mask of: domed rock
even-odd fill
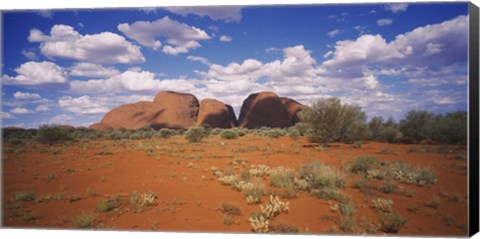
[[[289,117],[293,124],[300,122],[300,119],[299,119],[297,114],[304,108],[304,105],[292,99],[285,97],[280,97],[280,99],[287,110]]]
[[[118,128],[137,129],[149,126],[156,129],[165,128],[186,128],[195,125],[197,116],[198,115],[199,105],[197,98],[191,94],[187,94],[168,91],[158,93],[153,102],[147,101],[142,101],[132,104],[125,104],[115,108],[105,114],[100,123],[107,125],[114,129]]]
[[[232,107],[214,99],[203,99],[200,103],[200,108],[197,119],[197,125],[205,124],[209,124],[213,128],[231,128],[236,126],[236,118]]]
[[[271,92],[262,92],[258,93],[252,94],[243,102],[241,109],[239,120],[239,126],[247,128],[258,128],[263,126],[272,127],[288,127],[294,124],[290,117],[289,113],[287,109],[280,98],[275,93]]]
[[[101,123],[95,123],[89,126],[89,129],[92,129],[100,131],[107,131],[112,130],[112,127],[110,125],[103,123],[99,122]]]
[[[151,126],[156,129],[161,128],[187,128],[195,125],[197,117],[199,110],[199,101],[195,96],[191,94],[181,93],[170,91],[165,91],[157,94],[154,99],[153,104],[161,110],[161,112],[157,112],[154,118],[153,123]]]

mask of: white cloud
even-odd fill
[[[22,54],[23,55],[30,60],[33,60],[31,61],[38,59],[38,58],[35,52],[31,51],[28,51],[24,50],[21,52]]]
[[[104,107],[101,103],[93,99],[87,95],[86,95],[76,98],[69,96],[65,96],[60,98],[58,102],[61,108],[68,112],[72,112],[79,115],[96,114],[104,113],[110,110],[106,107]]]
[[[425,49],[424,55],[431,55],[436,54],[442,52],[445,45],[441,44],[438,44],[429,42],[426,46],[426,51]]]
[[[408,4],[406,3],[390,3],[392,4],[387,4],[385,7],[385,9],[394,13],[402,12],[407,10]]]
[[[49,120],[49,123],[54,124],[66,124],[74,120],[75,120],[75,118],[69,115],[65,114],[61,114],[54,117]]]
[[[245,59],[242,64],[235,63],[231,63],[226,66],[224,66],[217,64],[211,64],[209,71],[205,74],[207,77],[225,81],[242,80],[250,80],[254,81],[258,79],[262,73],[261,69],[263,65],[260,61],[253,59]]]
[[[365,33],[368,27],[367,26],[363,26],[357,25],[358,26],[354,26],[353,29],[357,31],[361,34]]]
[[[232,37],[226,35],[222,35],[219,39],[221,40],[219,41],[226,42],[231,42],[233,40]]]
[[[242,7],[234,6],[198,6],[194,7],[168,7],[165,9],[173,13],[178,14],[184,17],[190,14],[193,14],[198,16],[203,17],[207,16],[213,20],[222,20],[226,22],[238,22],[242,19],[242,15],[241,11]]]
[[[338,70],[352,74],[356,72],[356,76],[360,75],[364,68],[374,66],[380,67],[386,70],[390,68],[401,66],[431,67],[446,66],[458,62],[466,62],[467,58],[468,34],[468,16],[460,16],[453,19],[437,24],[433,24],[417,28],[404,34],[397,35],[394,41],[388,42],[380,35],[363,35],[355,40],[339,41],[336,42],[333,58],[325,61],[322,65],[330,68],[330,72],[334,72]],[[426,53],[436,53],[434,54],[424,54]]]
[[[30,61],[23,64],[19,67],[14,70],[18,75],[14,77],[11,77],[7,75],[4,75],[3,78],[5,84],[20,85],[39,85],[51,83],[63,83],[67,82],[66,73],[64,69],[54,63],[45,61],[39,62]]]
[[[21,107],[17,107],[17,108],[12,109],[11,108],[10,113],[17,114],[30,114],[34,113],[34,112],[25,108]]]
[[[79,22],[78,25],[79,26],[82,28],[86,27],[85,26],[82,22]]]
[[[393,19],[389,18],[382,18],[384,19],[380,19],[376,21],[376,24],[379,26],[385,26],[392,25],[393,23]]]
[[[156,13],[157,9],[158,8],[152,7],[142,7],[144,8],[140,8],[139,10],[147,14],[148,15],[151,13]]]
[[[51,28],[50,35],[45,35],[40,31],[36,29],[32,29],[28,38],[29,42],[40,42],[40,49],[42,54],[51,58],[57,57],[101,64],[112,64],[121,63],[125,64],[136,63],[140,63],[146,61],[140,50],[140,47],[129,42],[123,37],[117,34],[109,32],[105,32],[89,35],[82,35],[76,31],[71,26],[65,25],[55,25]]]
[[[342,31],[340,29],[337,29],[333,30],[327,33],[327,35],[331,38],[332,38],[337,35],[341,33]]]
[[[125,23],[120,24],[117,26],[118,30],[122,32],[130,38],[135,40],[142,45],[157,50],[164,44],[157,38],[166,38],[166,43],[170,45],[163,46],[163,51],[167,54],[176,55],[180,53],[185,53],[192,49],[197,48],[201,46],[198,41],[211,39],[211,37],[204,31],[198,28],[173,20],[167,16],[152,22],[146,21],[137,21],[131,24]]]
[[[201,63],[205,65],[210,65],[211,63],[206,58],[198,56],[187,56],[187,58],[185,59],[192,61],[196,61]]]
[[[0,119],[4,120],[5,119],[16,119],[15,115],[14,115],[11,113],[0,111]]]
[[[35,111],[40,112],[46,112],[50,111],[50,108],[48,106],[44,105],[40,105],[36,107],[35,110]]]
[[[51,19],[53,19],[54,13],[50,10],[39,10],[35,12],[40,16],[44,18]]]
[[[82,81],[72,81],[70,91],[78,93],[107,93],[138,92],[148,92],[152,93],[164,90],[169,90],[178,91],[178,89],[182,89],[182,91],[188,92],[196,90],[195,81],[191,80],[180,79],[162,80],[156,79],[154,73],[146,71],[132,71],[128,70],[120,74],[105,79]]]
[[[82,62],[80,63],[76,63],[71,67],[69,69],[69,75],[76,76],[92,77],[94,78],[109,77],[120,73],[116,68],[112,67],[104,67],[101,65],[90,63]]]
[[[22,92],[15,92],[14,95],[14,99],[17,100],[38,100],[43,98],[38,94],[34,93]]]

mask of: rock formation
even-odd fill
[[[236,126],[236,117],[232,107],[214,99],[203,99],[200,103],[200,108],[197,119],[197,125],[205,124],[209,124],[213,128],[231,128]]]
[[[261,92],[259,93],[251,94],[243,103],[240,114],[239,121],[239,126],[247,128],[258,128],[263,126],[272,127],[288,127],[294,124],[290,117],[289,113],[287,109],[280,98],[275,93],[271,92]]]
[[[148,101],[141,101],[131,104],[125,104],[117,107],[106,113],[99,123],[92,124],[89,128],[104,131],[120,128],[133,129],[137,129],[149,126],[155,129],[166,128],[187,128],[195,125],[208,124],[213,128],[229,128],[238,126],[248,128],[258,128],[263,126],[272,127],[288,127],[294,125],[298,120],[297,114],[303,107],[303,105],[291,99],[278,97],[275,93],[269,92],[262,92],[250,95],[244,102],[242,106],[240,116],[238,122],[232,107],[214,99],[203,99],[200,104],[195,95],[169,91],[165,91],[157,94],[152,102]]]
[[[283,104],[287,110],[289,117],[293,124],[295,124],[299,122],[300,121],[297,114],[304,108],[304,105],[292,99],[285,97],[281,97],[280,99]]]
[[[109,126],[114,129],[118,128],[137,129],[148,126],[156,129],[165,128],[187,128],[196,124],[195,123],[199,108],[199,104],[197,99],[194,95],[167,91],[161,92],[156,95],[153,102],[145,101],[141,101],[134,104],[124,104],[106,113],[100,123],[103,124],[101,127]],[[97,125],[93,125],[89,128],[100,127]]]

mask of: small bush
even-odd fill
[[[220,209],[222,212],[228,215],[240,215],[241,213],[241,209],[235,205],[227,202],[223,202],[220,208]]]
[[[190,127],[184,134],[184,138],[186,139],[190,142],[200,142],[205,136],[205,129],[202,127]]]
[[[391,213],[392,211],[392,209],[393,201],[389,199],[377,198],[378,199],[373,199],[372,201],[374,205],[374,209],[381,212],[387,213]]]
[[[266,132],[265,131],[265,135],[270,137],[273,138],[277,138],[285,135],[286,134],[285,130],[279,129],[271,129]]]
[[[358,156],[352,164],[350,168],[350,170],[351,172],[356,174],[361,173],[365,175],[366,176],[368,171],[375,167],[376,163],[376,159],[374,157],[368,156]]]
[[[294,138],[292,139],[296,139],[300,137],[301,135],[299,131],[297,129],[293,128],[292,130],[291,128],[288,132],[289,137]]]
[[[100,225],[97,221],[97,215],[93,213],[88,213],[82,212],[80,215],[72,219],[72,227],[78,229],[96,229],[101,227],[101,223]]]
[[[432,170],[428,168],[418,168],[414,169],[411,165],[406,164],[401,161],[396,161],[388,166],[388,174],[392,177],[402,182],[408,183],[412,183],[422,185],[429,184],[433,184],[437,182],[436,173]]]
[[[282,167],[276,167],[278,168],[271,169],[270,172],[270,184],[275,187],[284,188],[292,188],[294,184],[294,181],[295,175],[293,171]]]
[[[49,125],[45,124],[47,125],[41,125],[37,131],[37,134],[35,138],[38,142],[46,144],[51,144],[60,143],[71,139],[69,135],[70,134],[68,130],[59,126],[53,125]]]
[[[227,129],[223,130],[220,134],[220,138],[221,137],[225,139],[234,139],[238,137],[237,131],[229,129]]]
[[[405,225],[406,221],[402,216],[396,213],[388,213],[390,214],[385,214],[381,216],[380,217],[380,230],[386,233],[395,233],[399,232],[400,228]]]
[[[8,143],[12,144],[13,145],[19,145],[23,143],[23,141],[18,138],[14,137],[13,137],[9,139],[8,138]]]
[[[256,181],[248,183],[242,188],[242,193],[247,202],[253,204],[260,203],[263,196],[264,190],[264,186],[262,182],[260,181]]]
[[[161,138],[169,138],[174,135],[175,135],[175,132],[172,130],[167,128],[163,128],[158,131],[158,136]]]
[[[35,193],[30,191],[24,191],[26,192],[21,192],[16,194],[15,196],[15,200],[18,201],[31,201],[35,200]]]
[[[296,227],[295,226],[284,223],[279,223],[281,224],[276,224],[271,226],[271,229],[270,229],[272,233],[289,234],[295,234],[300,232],[300,230]]]
[[[300,172],[301,178],[307,181],[311,189],[319,189],[325,187],[344,187],[346,181],[340,176],[331,168],[317,160],[306,164],[302,166]]]
[[[121,205],[121,201],[120,196],[116,195],[112,196],[108,199],[103,199],[99,201],[98,208],[101,212],[107,212]]]

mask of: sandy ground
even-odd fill
[[[168,139],[133,140],[115,141],[105,140],[69,143],[51,146],[32,143],[19,146],[4,144],[3,167],[3,226],[15,228],[72,228],[77,217],[83,213],[94,215],[105,230],[142,230],[208,232],[253,232],[248,220],[251,213],[259,211],[259,204],[248,204],[240,192],[221,184],[212,173],[212,167],[232,171],[239,175],[252,165],[265,164],[272,168],[278,166],[295,169],[312,160],[319,160],[341,172],[346,177],[346,186],[339,191],[353,199],[356,209],[354,230],[348,233],[339,228],[340,213],[335,208],[336,201],[319,199],[303,191],[296,191],[296,198],[281,198],[290,202],[290,211],[273,218],[272,224],[286,224],[296,227],[300,233],[327,234],[359,234],[366,233],[383,234],[381,230],[368,231],[369,226],[378,223],[379,215],[372,205],[372,198],[392,199],[393,210],[407,220],[398,235],[467,235],[467,167],[466,150],[452,146],[452,153],[437,153],[438,146],[392,144],[371,142],[356,148],[346,144],[334,144],[324,151],[314,147],[305,139],[292,139],[288,137],[272,138],[249,135],[232,140],[223,140],[218,136],[209,137],[198,143],[190,143],[178,136]],[[348,172],[348,166],[358,155],[370,155],[381,161],[401,160],[414,166],[429,167],[437,173],[438,180],[437,184],[422,186],[398,183],[405,193],[394,193],[386,194],[377,189],[365,194],[352,185],[361,178]],[[138,208],[130,203],[129,199],[133,193],[155,192],[157,196],[155,205]],[[100,200],[108,198],[113,195],[119,195],[125,202],[109,212],[101,212],[98,208]],[[225,223],[225,215],[220,209],[223,202],[231,203],[241,209],[241,214],[234,216],[230,223]],[[282,190],[269,186],[268,177],[264,177],[265,195],[262,199],[262,204],[268,203],[268,195]],[[14,199],[18,192],[33,191],[37,201],[24,201]],[[409,152],[412,147],[426,149],[430,152]],[[390,153],[379,153],[383,149],[389,149]],[[381,185],[381,181],[376,180],[371,183]],[[244,164],[234,164],[239,161],[246,160]],[[426,206],[430,202],[435,202],[433,206]]]

